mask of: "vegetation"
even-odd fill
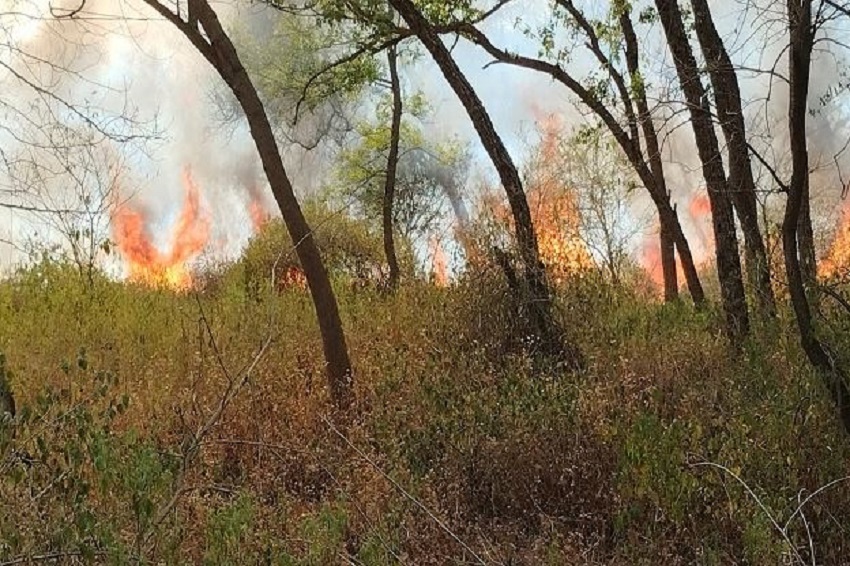
[[[321,564],[353,562],[371,564],[482,562],[631,564],[638,563],[772,563],[814,550],[818,563],[840,563],[847,551],[848,491],[839,484],[807,497],[845,475],[848,449],[828,398],[788,332],[748,343],[734,359],[716,330],[720,314],[649,302],[627,286],[614,287],[593,275],[558,292],[558,311],[565,320],[585,320],[577,334],[588,359],[588,370],[574,375],[544,369],[512,334],[511,294],[495,271],[469,274],[446,290],[414,279],[390,296],[375,288],[350,286],[351,276],[338,269],[334,278],[357,372],[355,421],[342,430],[330,420],[318,337],[309,298],[301,288],[263,289],[250,298],[239,275],[280,230],[273,225],[251,245],[244,259],[217,272],[218,284],[189,295],[96,279],[92,285],[70,264],[45,260],[0,285],[0,347],[7,357],[4,371],[18,402],[17,418],[3,438],[0,499],[8,510],[0,520],[0,557],[61,555],[64,561]],[[267,337],[274,337],[241,391],[200,437],[241,368],[253,360]],[[357,228],[330,224],[330,232]]]
[[[835,154],[810,140],[815,69],[850,18],[850,5],[836,0],[795,0],[775,11],[744,3],[741,26],[757,30],[751,38],[728,39],[706,0],[603,3],[553,0],[540,20],[524,12],[498,34],[488,24],[513,2],[405,0],[268,0],[246,14],[202,0],[139,2],[142,18],[81,0],[40,19],[30,5],[0,13],[0,30],[11,47],[0,59],[0,102],[10,120],[0,141],[0,206],[60,235],[59,244],[34,235],[27,259],[0,278],[0,566],[31,563],[95,564],[844,564],[850,548],[850,381],[850,207],[836,236],[814,233],[827,212],[814,206],[813,191],[835,181],[815,164],[831,158],[839,181],[846,143]],[[161,218],[121,187],[143,183],[143,157],[157,137],[119,101],[121,90],[87,76],[119,23],[139,42],[153,14],[221,84],[210,90],[219,121],[257,157],[251,162],[234,147],[211,157],[206,130],[177,156],[184,192],[166,254],[157,240]],[[536,116],[538,137],[523,157],[516,153],[450,38],[488,55],[492,63],[542,76],[584,110],[586,119],[567,128],[563,115]],[[441,111],[410,79],[424,61],[441,81],[473,138],[434,132]],[[752,76],[783,82],[788,95],[765,101],[743,94]],[[692,148],[698,190],[677,177],[682,144]],[[778,54],[768,69],[746,44],[763,35]],[[242,186],[228,194],[202,190],[205,175]],[[232,243],[222,225],[251,238],[237,254],[222,251]],[[820,100],[827,107],[847,90],[839,79]],[[531,56],[497,45],[513,32]],[[642,197],[656,230],[649,234],[636,203]],[[32,17],[35,33],[8,24]],[[763,102],[767,125],[751,110]],[[298,185],[311,174],[313,193]]]

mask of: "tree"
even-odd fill
[[[639,44],[632,20],[631,11],[628,3],[622,3],[619,23],[624,39],[627,68],[631,82],[632,93],[637,109],[637,119],[642,129],[649,166],[656,184],[655,193],[669,197],[658,136],[646,96],[646,86],[640,66]],[[659,208],[659,243],[664,286],[665,300],[672,301],[678,297],[678,285],[675,258],[676,233],[675,224],[679,222],[675,216],[671,217],[668,211]],[[680,256],[685,253],[683,264],[689,284],[698,280],[692,258],[688,262],[689,250],[685,243],[680,250]]]
[[[237,53],[233,44],[207,0],[190,0],[187,12],[181,12],[178,5],[175,11],[157,0],[144,0],[148,5],[180,31],[215,69],[231,90],[243,110],[262,162],[263,167],[306,276],[321,332],[328,379],[332,399],[339,409],[347,409],[353,401],[353,375],[344,333],[334,292],[311,230],[303,214],[284,166],[272,128],[259,95]]]
[[[598,130],[592,130],[585,135],[581,132],[569,139],[562,141],[563,180],[578,196],[582,240],[601,262],[613,283],[618,284],[622,281],[624,268],[629,264],[630,248],[633,237],[644,228],[639,221],[635,221],[629,209],[629,199],[635,185],[635,180],[615,142]]]
[[[830,17],[823,12],[828,4],[844,15],[850,15],[846,8],[842,9],[828,1],[819,3],[818,9],[813,11],[813,0],[785,0],[788,22],[788,76],[790,92],[788,107],[788,122],[792,159],[792,172],[790,181],[786,187],[787,201],[782,227],[783,255],[791,302],[793,308],[803,350],[812,365],[822,376],[835,404],[845,431],[850,435],[850,391],[847,386],[847,376],[827,347],[817,336],[806,291],[806,277],[801,256],[805,254],[800,241],[800,230],[801,220],[804,216],[804,202],[808,197],[809,159],[807,136],[807,122],[812,56],[818,30]]]
[[[609,82],[598,80],[588,85],[584,84],[566,69],[562,62],[568,53],[560,53],[555,62],[517,54],[497,46],[471,22],[462,22],[446,26],[440,31],[459,34],[481,47],[498,62],[547,74],[575,94],[579,99],[605,126],[617,142],[649,194],[658,211],[665,273],[665,297],[672,301],[679,295],[671,239],[677,249],[692,299],[697,305],[705,303],[705,296],[688,243],[667,190],[657,133],[645,95],[646,84],[639,68],[639,55],[628,4],[616,3],[620,12],[619,23],[626,42],[628,69],[625,74],[616,68],[613,58],[605,54],[598,29],[612,34],[611,25],[589,21],[571,0],[558,0],[555,4],[567,14],[566,21],[587,39],[588,47],[614,86],[616,96],[608,96]],[[543,33],[544,52],[551,51],[551,30],[548,26]],[[625,117],[624,121],[616,116],[613,108],[621,106]],[[645,134],[646,154],[641,146],[640,130]]]
[[[721,297],[726,320],[726,332],[733,341],[749,333],[749,317],[743,281],[732,203],[706,92],[689,41],[677,0],[656,0],[655,3],[676,68],[680,86],[684,94],[688,109],[711,205],[716,260],[721,289]]]
[[[574,344],[565,343],[563,333],[554,317],[552,294],[541,259],[530,211],[518,171],[512,159],[480,99],[431,24],[411,0],[389,0],[391,4],[428,51],[466,110],[483,145],[497,170],[511,209],[519,252],[524,271],[524,278],[528,288],[527,306],[542,349],[547,355],[559,356],[569,368],[578,369],[584,366],[583,355]]]
[[[99,260],[109,251],[109,211],[117,204],[119,180],[126,169],[119,153],[107,143],[94,141],[89,131],[59,126],[54,134],[55,145],[51,147],[25,145],[17,150],[15,159],[6,161],[6,174],[19,195],[18,203],[44,228],[62,241],[62,253],[68,252],[83,279],[93,283]]]
[[[276,133],[296,146],[309,151],[320,149],[332,152],[345,145],[353,128],[352,121],[369,86],[383,83],[379,58],[372,52],[350,59],[339,60],[340,51],[351,49],[359,39],[346,27],[326,24],[317,14],[294,12],[277,3],[268,2],[275,10],[263,10],[234,22],[231,37],[259,93]],[[241,107],[226,87],[217,96],[225,123],[240,122],[243,118]]]
[[[389,289],[395,289],[399,281],[399,269],[394,240],[393,213],[401,131],[401,122],[403,109],[402,95],[398,69],[398,55],[396,46],[391,46],[387,51],[388,65],[392,97],[392,114],[390,140],[390,144],[386,167],[382,213],[382,219],[384,250],[389,268]]]
[[[728,181],[728,190],[736,210],[744,236],[748,270],[762,313],[769,317],[775,316],[776,308],[767,253],[759,225],[755,183],[747,140],[740,89],[736,72],[722,39],[715,26],[707,0],[691,0],[694,11],[694,26],[706,61],[709,75],[713,88],[716,109],[727,147],[729,176]]]
[[[407,240],[412,241],[425,236],[438,226],[445,213],[443,206],[448,199],[460,229],[468,223],[468,211],[458,188],[468,169],[468,155],[464,146],[453,140],[440,142],[427,138],[422,130],[420,123],[431,112],[419,94],[406,98],[404,105],[406,110],[400,126],[398,159],[395,174],[392,220],[393,231]],[[375,120],[358,120],[353,127],[359,137],[351,140],[337,158],[336,177],[327,196],[339,199],[342,205],[376,224],[383,232],[386,175],[392,128],[390,118],[392,97],[378,101]]]

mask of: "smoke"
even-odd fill
[[[29,10],[31,26],[25,38],[7,36],[7,44],[15,46],[5,53],[10,67],[33,83],[25,84],[20,80],[6,80],[16,88],[4,91],[3,100],[33,98],[34,84],[62,101],[47,100],[62,111],[53,116],[64,127],[78,127],[88,119],[104,132],[97,142],[113,146],[127,165],[111,196],[115,202],[131,201],[134,209],[142,212],[157,245],[165,246],[169,230],[179,219],[184,198],[182,175],[184,168],[190,168],[201,193],[201,206],[212,216],[211,251],[218,257],[231,257],[238,253],[252,232],[251,208],[274,209],[253,144],[244,127],[225,129],[218,125],[212,91],[221,83],[210,66],[179,32],[138,3],[89,0],[77,21],[51,19],[46,2],[22,2],[19,8]],[[4,152],[26,149],[31,140],[13,140],[3,139]],[[26,237],[25,229],[19,228],[7,238],[13,240]],[[33,220],[19,213],[18,226],[33,225]],[[220,14],[226,22],[238,15],[232,8]],[[52,5],[55,12],[79,3],[76,1]],[[134,143],[123,143],[127,137],[140,136]],[[36,230],[49,237],[36,221]],[[21,258],[10,255],[10,262]]]
[[[85,16],[77,21],[57,21],[49,17],[48,0],[23,0],[14,4],[17,12],[34,14],[23,22],[0,19],[6,38],[0,42],[0,60],[9,63],[34,81],[47,86],[81,111],[81,117],[52,100],[53,115],[79,128],[86,117],[97,116],[97,124],[118,137],[133,129],[158,134],[134,144],[114,144],[126,164],[119,186],[120,199],[133,199],[135,208],[146,211],[153,234],[165,233],[178,217],[183,197],[181,177],[184,166],[190,166],[201,193],[201,203],[212,219],[211,247],[218,257],[231,257],[239,252],[254,229],[256,204],[265,213],[276,210],[252,141],[243,124],[221,127],[221,81],[210,66],[180,33],[138,2],[88,1]],[[462,39],[453,45],[453,53],[483,101],[515,161],[522,166],[538,133],[536,124],[551,114],[559,115],[567,131],[587,124],[587,113],[564,87],[543,74],[496,64],[480,49]],[[675,77],[659,25],[642,30],[644,63],[662,134],[669,187],[691,240],[700,240],[703,219],[687,214],[696,198],[704,194],[702,174],[692,134],[679,105],[668,103],[676,98]],[[434,109],[433,118],[424,125],[427,138],[472,140],[471,168],[466,186],[457,188],[460,195],[471,204],[476,178],[492,184],[494,172],[467,115],[429,56],[417,58],[402,71],[407,92],[422,91]],[[787,136],[784,124],[788,94],[781,81],[765,73],[741,73],[743,96],[754,142],[782,173],[787,173]],[[772,26],[754,25],[770,11],[751,10],[734,0],[713,3],[722,33],[737,64],[767,69],[778,58],[777,72],[782,73],[783,36]],[[844,105],[835,102],[810,117],[812,163],[823,165],[812,179],[818,209],[835,212],[841,181],[832,156],[850,174],[843,149],[847,139]],[[549,20],[549,1],[531,0],[511,3],[482,27],[495,44],[514,51],[536,55],[540,45],[523,34],[517,18],[532,28]],[[292,182],[302,197],[327,181],[331,169],[326,152],[306,150],[285,141],[281,148]],[[262,38],[270,32],[272,17],[262,6],[215,5],[227,26],[240,25]],[[843,54],[817,53],[812,75],[813,111],[820,95],[829,92],[844,65]],[[4,87],[3,102],[32,98],[32,89],[0,70]],[[15,228],[0,236],[0,240],[18,240],[33,232],[30,218],[13,212]],[[595,66],[580,45],[568,65],[585,75]],[[635,217],[642,217],[653,205],[644,197],[633,204]],[[0,142],[7,153],[16,141],[0,131]],[[770,188],[770,175],[758,170],[765,191]],[[19,256],[7,250],[0,254],[0,264]],[[78,0],[66,0],[65,9],[76,5]],[[64,2],[53,2],[54,9],[61,11]]]

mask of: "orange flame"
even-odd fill
[[[691,246],[691,250],[697,269],[703,267],[710,261],[714,248],[713,233],[711,229],[711,205],[707,194],[697,194],[692,196],[688,211],[690,225],[694,230],[696,237]],[[662,291],[664,287],[663,268],[658,234],[660,227],[656,220],[653,230],[645,236],[642,245],[640,262],[658,291]],[[678,260],[676,264],[678,281],[680,286],[684,284],[685,278],[681,264]]]
[[[185,195],[182,210],[172,232],[168,252],[162,252],[154,246],[148,225],[148,219],[146,213],[127,204],[120,205],[112,213],[112,227],[113,237],[128,269],[128,280],[154,287],[166,287],[176,290],[187,290],[193,285],[193,277],[187,264],[203,250],[209,240],[210,230],[210,221],[208,215],[201,209],[199,189],[193,180],[189,169],[185,167],[182,178]]]
[[[828,252],[819,264],[818,269],[818,275],[823,278],[831,278],[846,277],[850,276],[850,202],[844,206],[841,223]]]
[[[248,206],[248,210],[254,231],[256,233],[260,232],[267,222],[269,221],[270,217],[269,213],[265,210],[262,204],[256,200],[251,200]]]
[[[534,110],[537,115],[537,126],[542,136],[541,141],[533,160],[533,171],[527,184],[527,196],[537,236],[541,259],[556,283],[561,283],[570,277],[592,269],[594,262],[579,234],[581,219],[575,193],[561,182],[561,166],[563,159],[559,153],[564,125],[564,119],[560,114],[554,113],[540,117],[539,110]]]
[[[660,226],[657,220],[653,230],[643,238],[641,252],[641,264],[648,275],[656,290],[660,293],[664,288],[664,276],[659,235]],[[681,286],[685,280],[684,273],[680,262],[676,261],[677,280]]]
[[[440,239],[432,236],[430,243],[432,264],[432,280],[437,287],[447,287],[449,283],[447,258]]]
[[[290,265],[283,270],[276,286],[278,293],[281,293],[288,289],[307,290],[308,284],[304,271],[299,267],[294,265]]]

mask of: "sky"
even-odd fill
[[[156,19],[136,1],[91,0],[87,7],[91,16],[82,30],[50,19],[21,17],[14,13],[47,14],[48,0],[1,0],[0,27],[0,61],[20,71],[20,55],[13,46],[68,63],[78,74],[57,84],[68,101],[82,100],[103,117],[130,109],[135,119],[156,134],[156,139],[134,146],[134,151],[119,150],[126,160],[121,186],[122,197],[131,198],[154,219],[153,232],[163,235],[178,213],[183,197],[180,179],[184,167],[190,166],[213,218],[213,240],[218,254],[233,257],[251,236],[246,204],[257,187],[271,209],[273,204],[264,183],[252,143],[244,128],[221,128],[210,97],[217,80],[212,69],[170,25]],[[583,112],[564,88],[540,74],[501,65],[487,65],[491,60],[476,47],[460,40],[452,52],[481,97],[514,158],[521,163],[536,135],[535,122],[555,112],[574,127],[584,122]],[[491,180],[495,177],[465,112],[427,55],[403,70],[406,88],[423,90],[435,110],[426,130],[429,135],[471,140],[477,175]],[[781,48],[750,34],[753,13],[744,13],[736,0],[723,0],[712,5],[723,34],[729,39],[733,56],[754,66],[776,56]],[[690,129],[674,129],[665,147],[672,193],[683,209],[703,185]],[[495,44],[534,56],[537,46],[517,29],[518,16],[531,26],[547,21],[547,0],[524,0],[513,3],[484,27]],[[770,93],[770,102],[753,102],[754,125],[764,128],[763,145],[781,155],[787,145],[780,131],[765,129],[782,115],[784,100],[781,87],[770,84],[762,75],[742,80],[746,98],[760,100]],[[812,148],[830,160],[847,138],[845,104],[841,103],[811,118]],[[284,147],[284,156],[297,191],[303,194],[315,189],[329,165],[317,157]],[[0,210],[0,237],[18,243],[45,230],[26,215]],[[644,32],[660,77],[672,73],[658,28]],[[813,71],[813,93],[823,92],[836,75],[838,66],[823,57]],[[19,107],[26,107],[33,94],[23,87],[7,88],[16,82],[7,69],[0,69],[0,84],[7,85],[4,96],[12,96]],[[0,267],[18,263],[24,256],[12,246],[0,242]],[[251,8],[216,4],[225,22],[233,22]],[[822,184],[829,187],[827,202],[838,203],[834,168],[822,174]],[[572,67],[590,68],[584,52],[576,55]],[[9,134],[0,133],[0,142],[8,152]],[[649,206],[648,200],[639,198],[634,206],[642,210]]]

